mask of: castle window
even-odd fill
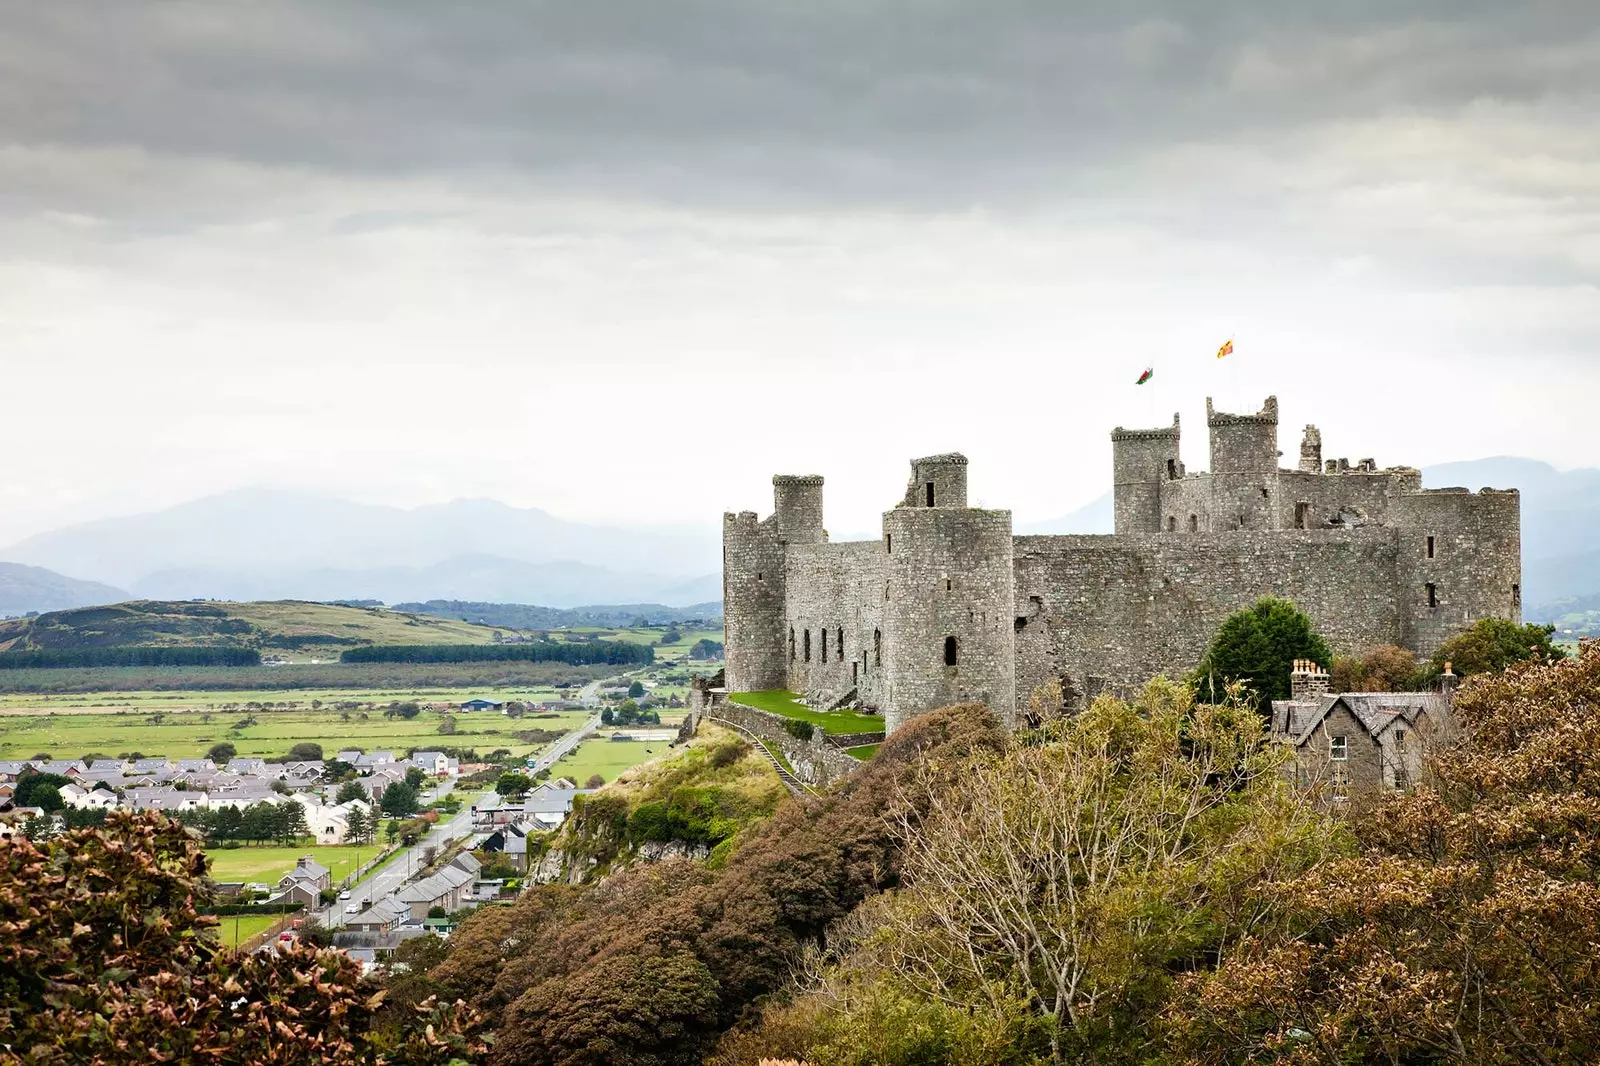
[[[1522,598],[1520,584],[1512,584],[1512,596],[1513,606],[1520,607],[1522,602]]]
[[[758,571],[756,575],[756,579],[759,583],[763,578],[763,573]]]
[[[886,534],[885,536],[886,548],[886,553],[892,553],[892,534]]]
[[[838,657],[842,662],[845,657],[845,637],[842,627],[837,629],[836,645],[836,649]]]
[[[1169,516],[1167,522],[1167,528],[1168,532],[1176,532],[1177,528],[1177,520],[1176,516]]]
[[[1295,522],[1295,528],[1303,530],[1307,528],[1307,524],[1310,506],[1308,502],[1298,502],[1296,505]]]
[[[956,636],[947,636],[944,642],[944,662],[947,667],[952,667],[957,665],[958,659],[958,648]]]
[[[803,661],[807,662],[811,662],[811,637],[809,629],[803,631]]]
[[[935,488],[934,483],[930,481],[926,485],[926,506],[930,508],[934,507],[935,503]]]
[[[1348,757],[1348,737],[1344,735],[1335,735],[1330,738],[1330,760],[1337,762],[1347,761]]]
[[[1426,558],[1430,559],[1434,559],[1436,554],[1436,538],[1430,535],[1426,539]]]
[[[952,583],[951,579],[946,578],[946,590],[947,592],[952,590]]]
[[[825,627],[820,630],[821,658],[821,662],[825,664],[828,660],[828,629]]]
[[[1427,605],[1431,608],[1435,608],[1438,606],[1437,587],[1434,583],[1426,583]]]
[[[794,627],[789,627],[789,654],[791,662],[795,661],[796,655],[796,641]]]
[[[859,664],[852,662],[852,684],[858,683],[859,679]]]
[[[873,636],[873,666],[881,666],[881,630],[875,628]]]
[[[1199,532],[1198,520],[1198,516],[1192,513],[1189,517],[1189,528],[1190,532]]]
[[[1168,480],[1176,480],[1177,476],[1176,460],[1169,458],[1166,462],[1167,474]]]

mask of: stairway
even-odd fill
[[[757,751],[767,759],[788,791],[799,799],[815,793],[814,789],[802,782],[783,766],[762,740],[746,727],[710,714],[702,714],[703,719],[714,721],[721,726],[738,732],[752,743]]]

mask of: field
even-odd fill
[[[770,691],[733,693],[729,695],[730,701],[783,716],[809,722],[830,734],[842,734],[882,732],[884,728],[883,717],[847,711],[817,711],[800,704],[796,694],[780,690]]]
[[[0,693],[63,695],[115,692],[211,692],[228,689],[240,692],[295,691],[314,695],[316,690],[497,688],[547,686],[563,681],[578,684],[615,674],[617,667],[505,661],[450,664],[376,663],[335,663],[248,667],[123,667],[0,670]]]
[[[218,931],[223,943],[229,947],[237,947],[239,943],[265,931],[282,916],[274,914],[267,915],[232,915],[218,917]]]
[[[604,735],[583,742],[571,753],[556,763],[551,770],[552,778],[563,776],[574,780],[581,788],[591,775],[598,773],[609,783],[623,772],[669,750],[670,744],[666,741],[610,741]]]
[[[308,854],[329,871],[335,886],[357,868],[357,856],[362,853],[368,862],[379,853],[380,847],[374,844],[359,848],[340,845],[333,846],[247,847],[214,849],[206,852],[210,863],[209,877],[218,882],[237,881],[275,883],[292,869],[300,857]]]
[[[445,712],[425,709],[413,719],[385,718],[382,710],[389,702],[457,703],[477,694],[470,691],[444,693],[393,691],[315,694],[294,692],[139,693],[46,698],[13,696],[0,698],[0,759],[30,758],[43,753],[59,758],[77,758],[94,752],[112,757],[135,751],[149,756],[200,757],[216,742],[231,742],[240,756],[282,757],[292,745],[305,741],[319,743],[329,755],[341,748],[402,751],[446,746],[473,749],[485,753],[502,748],[519,757],[544,747],[516,736],[529,730],[568,731],[589,717],[586,711],[573,711],[514,719],[492,712],[454,712],[455,733],[440,734]],[[549,693],[531,690],[494,691],[495,699],[530,699]]]

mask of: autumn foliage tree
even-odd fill
[[[221,946],[210,919],[198,910],[208,897],[205,854],[187,829],[159,816],[112,812],[103,829],[73,829],[40,846],[21,839],[0,845],[0,1064],[102,1064],[174,1062],[204,1066],[298,1066],[388,1063],[436,1066],[476,1061],[487,1049],[472,1033],[477,1017],[460,1005],[443,1006],[436,1000],[419,1001],[401,1023],[381,1032],[371,1025],[383,995],[362,982],[359,965],[344,954],[293,947],[281,952],[241,954]]]
[[[1181,1061],[1203,1064],[1292,1063],[1537,1063],[1553,1066],[1594,1062],[1600,1055],[1600,827],[1600,650],[1576,660],[1527,665],[1472,679],[1463,686],[1456,706],[1468,743],[1433,754],[1431,784],[1385,802],[1355,824],[1362,850],[1262,889],[1294,908],[1292,927],[1259,933],[1214,974],[1190,979],[1185,1003],[1169,1018]]]

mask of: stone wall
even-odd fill
[[[1188,535],[1017,537],[1015,545],[1015,598],[1018,701],[1025,704],[1030,693],[1047,681],[1067,676],[1080,690],[1089,677],[1136,684],[1157,674],[1191,670],[1226,616],[1268,594],[1289,598],[1309,615],[1336,652],[1348,653],[1399,640],[1403,632],[1395,591],[1397,539],[1394,529],[1240,532]]]
[[[1521,580],[1520,495],[1515,490],[1472,493],[1464,489],[1445,489],[1404,496],[1396,500],[1395,515],[1399,536],[1398,596],[1405,624],[1402,642],[1422,655],[1430,655],[1442,642],[1482,617],[1503,617],[1521,621],[1520,584]]]
[[[775,517],[759,523],[753,511],[723,516],[723,559],[725,665],[728,688],[738,691],[760,691],[784,686],[784,578],[785,546],[777,535]]]
[[[787,599],[785,624],[786,683],[780,687],[810,695],[840,695],[854,687],[862,703],[876,708],[883,696],[881,653],[882,637],[885,546],[881,540],[795,546],[788,551],[785,582],[791,593]],[[787,650],[790,632],[793,636],[793,656]]]
[[[731,702],[724,702],[701,713],[702,719],[728,721],[743,727],[781,751],[790,764],[796,778],[807,784],[819,787],[824,786],[858,769],[862,762],[828,743],[821,729],[816,730],[811,741],[804,741],[789,733],[785,725],[791,719]]]

